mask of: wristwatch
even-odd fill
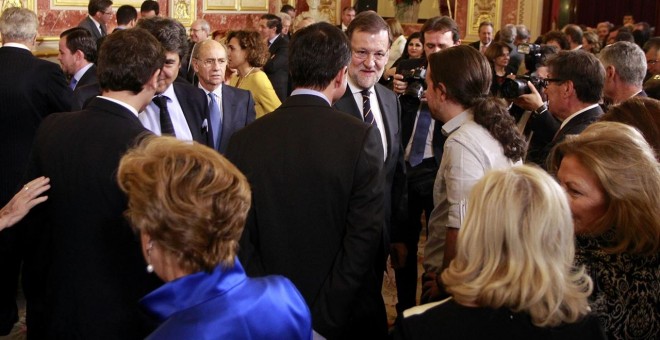
[[[536,116],[538,116],[546,112],[548,109],[547,105],[545,103],[540,106],[540,107],[533,111],[531,112]]]

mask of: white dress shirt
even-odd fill
[[[173,83],[161,95],[168,97],[167,104],[168,111],[172,122],[177,139],[182,140],[193,141],[192,134],[189,127],[173,88]],[[144,127],[148,129],[157,135],[161,135],[160,116],[160,109],[152,100],[144,111],[140,112],[138,116]]]
[[[384,161],[387,158],[388,142],[385,130],[383,116],[380,110],[380,106],[373,86],[369,89],[370,93],[370,102],[371,110],[378,128],[381,138],[383,146],[384,154]],[[353,95],[361,114],[363,120],[364,119],[362,89],[353,84],[351,79],[352,78],[348,77],[348,85]]]

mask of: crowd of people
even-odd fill
[[[374,12],[343,8],[340,26],[301,16],[288,4],[277,14],[263,14],[257,26],[215,33],[204,19],[194,21],[188,33],[180,22],[161,15],[156,1],[146,0],[139,12],[129,4],[117,8],[117,28],[109,33],[106,26],[113,13],[111,0],[91,0],[85,20],[60,34],[58,65],[32,56],[39,21],[34,11],[9,7],[1,14],[0,129],[3,135],[0,192],[0,332],[7,335],[19,318],[16,297],[19,281],[25,294],[28,338],[71,338],[367,339],[502,338],[658,339],[660,332],[660,101],[650,97],[660,79],[660,43],[649,24],[629,22],[619,28],[603,22],[594,29],[572,24],[540,36],[534,44],[524,25],[479,24],[479,41],[464,45],[456,22],[445,15],[431,18],[407,37],[396,19],[386,20]],[[396,273],[397,321],[389,325],[381,291],[388,262]],[[422,291],[417,291],[419,260],[423,262]],[[417,254],[421,234],[426,234],[422,260]]]

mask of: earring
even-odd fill
[[[152,250],[153,245],[152,241],[149,241],[147,248],[147,260],[148,264],[146,268],[146,270],[148,273],[152,273],[154,272],[154,268],[152,264],[150,263],[149,259],[151,250]]]

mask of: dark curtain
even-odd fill
[[[651,25],[657,27],[660,22],[659,11],[660,13],[660,2],[656,0],[562,0],[562,4],[569,4],[572,10],[570,14],[570,19],[571,23],[584,24],[591,27],[595,27],[598,22],[609,21],[615,25],[622,25],[622,21],[624,14],[628,13],[633,15],[636,22],[645,21]]]

